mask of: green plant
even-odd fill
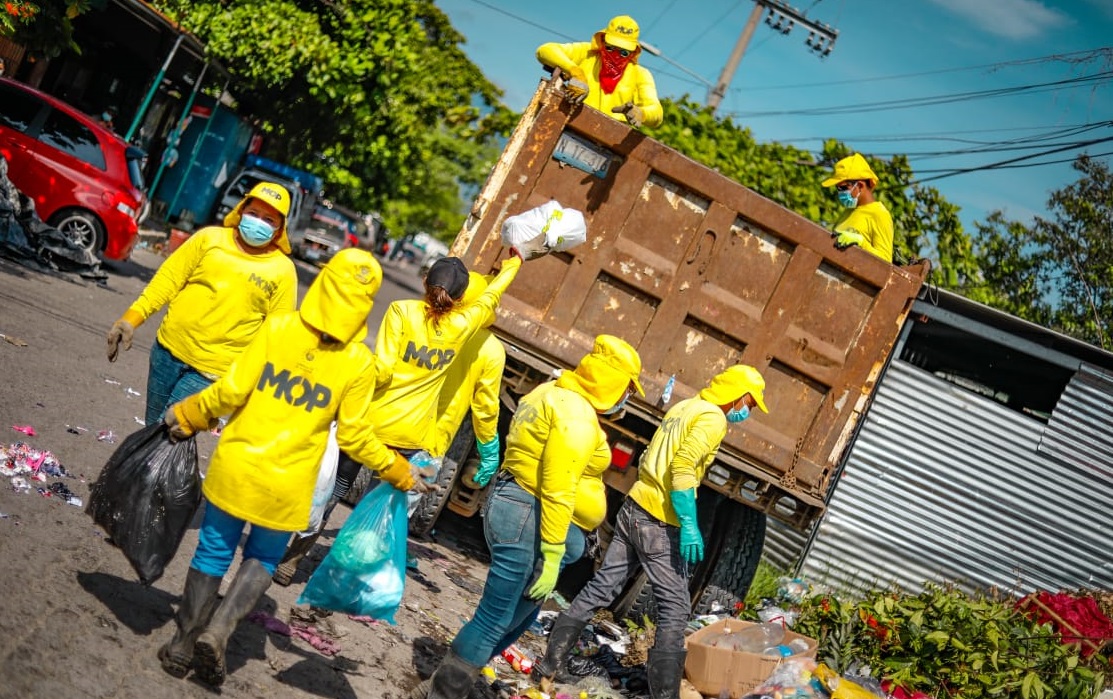
[[[1092,697],[1104,686],[1104,674],[1080,663],[1078,647],[1063,644],[1050,625],[1038,625],[1014,610],[1015,599],[988,594],[969,595],[952,586],[929,584],[920,594],[912,596],[889,590],[873,590],[860,599],[849,600],[828,594],[818,594],[804,600],[794,630],[819,640],[819,658],[841,672],[855,662],[870,668],[872,674],[910,690],[919,690],[937,697],[1018,697],[1022,699],[1080,699]]]

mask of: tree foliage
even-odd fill
[[[663,101],[667,115],[664,124],[651,131],[654,137],[685,154],[821,225],[831,226],[842,212],[836,198],[819,184],[834,162],[854,152],[846,145],[833,140],[825,142],[820,159],[816,159],[810,152],[776,142],[758,143],[749,129],[736,124],[729,118],[717,118],[710,109],[684,98]],[[965,233],[958,216],[959,208],[943,198],[935,188],[909,184],[913,174],[906,157],[900,156],[885,160],[866,155],[879,178],[878,197],[893,215],[896,231],[895,242],[898,258],[911,259],[930,257],[940,265],[939,284],[945,287],[961,286],[979,275],[971,239]]]
[[[1073,184],[1053,192],[1048,201],[1049,218],[1038,217],[1029,225],[1007,220],[1001,212],[995,212],[979,226],[977,249],[981,270],[980,282],[961,291],[968,296],[1110,350],[1110,320],[1113,316],[1113,210],[1113,174],[1107,164],[1082,155],[1073,166],[1081,177]]]
[[[102,9],[107,0],[41,0],[37,2],[30,0],[3,0],[3,6],[0,12],[0,36],[8,36],[34,54],[47,57],[55,57],[67,50],[81,52],[73,38],[73,19],[91,9]]]
[[[500,102],[501,93],[461,51],[464,39],[431,0],[352,0],[348,1],[248,0],[229,4],[213,0],[165,0],[157,5],[205,41],[209,53],[230,71],[239,114],[250,116],[267,135],[266,154],[322,175],[336,189],[331,196],[360,209],[382,209],[395,232],[444,225],[431,233],[452,234],[462,217],[458,190],[473,183],[497,156],[496,138],[505,133],[506,109]]]

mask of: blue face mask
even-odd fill
[[[729,423],[738,423],[747,419],[750,414],[750,407],[744,404],[739,408],[735,408],[731,410],[726,414],[726,418]]]
[[[615,405],[602,413],[604,415],[612,415],[618,412],[624,408],[630,394],[626,393],[621,400]]]
[[[240,234],[245,243],[253,247],[262,247],[268,244],[274,237],[276,232],[275,228],[265,221],[253,215],[246,214],[241,217],[239,228]]]
[[[859,197],[851,194],[852,188],[847,190],[841,190],[837,191],[838,200],[843,207],[850,208],[855,208]]]

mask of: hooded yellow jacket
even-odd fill
[[[874,201],[848,210],[839,220],[834,227],[835,232],[841,233],[850,230],[854,230],[862,234],[865,239],[860,245],[863,249],[891,264],[893,256],[894,224],[890,213],[880,201]]]
[[[541,538],[546,543],[563,544],[575,509],[579,485],[590,465],[609,464],[610,454],[605,435],[599,424],[596,411],[572,382],[565,387],[558,381],[544,383],[521,399],[509,429],[503,467],[523,489],[539,499],[541,512]]]
[[[727,431],[728,424],[721,408],[699,397],[694,397],[678,403],[668,411],[639,462],[638,480],[628,493],[640,506],[659,520],[678,527],[679,522],[669,496],[670,491],[696,488],[712,462]]]
[[[443,456],[447,451],[467,411],[471,408],[473,429],[477,440],[484,443],[489,442],[497,436],[499,409],[499,393],[506,355],[504,346],[493,333],[486,329],[480,329],[461,349],[450,365],[440,392],[437,409],[436,441],[434,454]]]
[[[649,70],[631,60],[613,92],[609,95],[603,92],[599,82],[600,60],[595,40],[591,42],[559,43],[545,43],[537,49],[537,59],[545,65],[557,67],[566,72],[575,65],[583,70],[588,80],[589,92],[584,103],[613,118],[625,118],[612,112],[612,108],[631,102],[641,108],[645,125],[651,127],[659,126],[663,119],[663,109],[658,98],[654,80]]]
[[[512,257],[502,263],[502,269],[473,304],[455,308],[442,318],[436,328],[425,316],[426,303],[422,300],[396,301],[388,307],[376,339],[376,352],[378,383],[372,405],[375,432],[384,443],[397,448],[424,449],[434,454],[437,448],[438,401],[448,368],[466,343],[492,319],[503,293],[517,274],[522,260]]]
[[[124,314],[123,319],[137,327],[169,303],[167,313],[157,332],[158,341],[177,358],[203,374],[216,378],[224,375],[232,362],[246,347],[269,315],[294,310],[297,290],[296,270],[292,261],[278,249],[258,255],[246,254],[236,245],[234,229],[214,226],[204,228],[194,234],[162,264],[140,296]]]

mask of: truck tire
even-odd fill
[[[469,412],[462,422],[443,460],[437,480],[438,490],[433,492],[424,494],[409,522],[409,533],[413,536],[426,536],[433,530],[445,505],[450,498],[462,466],[474,451],[475,438]]]
[[[354,507],[368,490],[375,484],[380,482],[376,472],[369,468],[364,467],[360,469],[357,475],[353,481],[347,494],[344,496],[343,501],[349,505]]]
[[[743,504],[723,499],[715,516],[715,526],[705,548],[705,561],[692,577],[693,614],[707,614],[716,611],[732,612],[736,603],[744,600],[761,559],[766,527],[766,515]],[[615,616],[628,619],[640,625],[645,617],[656,619],[656,605],[647,576],[642,569],[612,607]],[[696,589],[701,579],[706,580],[701,589]],[[714,566],[708,573],[705,567],[708,563]]]

